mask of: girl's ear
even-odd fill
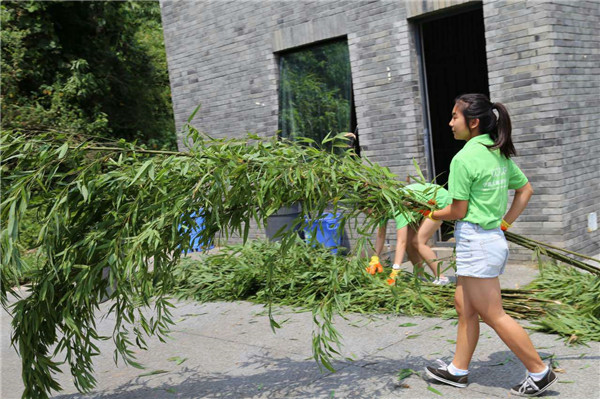
[[[479,126],[480,120],[477,118],[473,119],[472,118],[469,122],[469,127],[472,131],[472,129],[476,129]]]

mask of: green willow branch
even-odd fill
[[[190,249],[190,233],[198,227],[197,216],[203,217],[199,245],[207,245],[220,237],[238,236],[247,242],[251,223],[265,227],[268,218],[284,206],[301,203],[301,214],[294,223],[301,230],[311,220],[327,211],[341,212],[340,226],[351,226],[358,236],[354,250],[357,255],[370,245],[370,237],[382,218],[390,214],[428,206],[388,169],[353,156],[340,156],[335,153],[347,145],[338,137],[327,138],[321,146],[330,145],[332,150],[320,150],[316,144],[307,140],[301,144],[249,135],[247,139],[210,139],[188,125],[190,146],[186,154],[140,149],[128,143],[97,144],[83,137],[40,133],[35,136],[3,131],[0,142],[4,191],[0,205],[2,258],[1,303],[13,316],[13,344],[20,352],[25,388],[23,398],[47,398],[52,390],[61,390],[55,378],[61,355],[65,355],[78,390],[86,392],[94,387],[93,357],[98,355],[96,342],[102,338],[96,331],[95,316],[103,300],[108,300],[116,321],[112,336],[116,349],[115,358],[138,367],[130,347],[134,344],[144,348],[145,337],[155,335],[163,340],[171,325],[169,299],[176,284],[174,273],[183,252]],[[315,358],[329,366],[340,338],[332,325],[332,316],[342,311],[360,311],[359,303],[344,305],[340,292],[341,282],[351,281],[352,267],[334,260],[323,279],[326,296],[312,307],[317,328],[313,342]],[[20,234],[33,198],[40,201],[41,223],[37,251],[41,254],[42,266],[32,278],[28,296],[21,298],[9,309],[8,293],[12,293],[9,269],[18,275],[23,268]],[[432,313],[436,308],[427,287],[421,287],[402,302],[407,308],[424,306]],[[276,298],[279,285],[271,262],[260,278],[269,282],[263,296],[269,304]],[[275,258],[283,258],[297,243],[296,234],[290,230],[283,233]],[[515,313],[531,310],[528,302],[515,304]],[[154,317],[149,318],[143,308],[154,305]],[[381,286],[378,292],[390,294],[389,287]],[[393,295],[403,295],[397,286],[391,290]]]
[[[558,247],[545,243],[532,239],[528,237],[520,236],[520,238],[530,243],[535,244],[540,247],[545,248],[550,248],[562,252],[584,259],[590,260],[600,264],[600,259],[595,258],[579,253],[562,248]],[[511,232],[507,232],[509,236],[516,236],[513,238],[517,239],[516,234]]]
[[[193,155],[183,152],[179,152],[163,150],[150,150],[139,148],[128,149],[117,147],[91,146],[86,146],[84,150],[93,151],[102,151],[125,152],[135,152],[141,154],[165,155],[169,155],[186,156],[190,157]],[[77,147],[69,147],[70,150],[80,149]]]

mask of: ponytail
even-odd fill
[[[487,96],[480,94],[465,94],[455,98],[455,103],[464,115],[467,122],[474,119],[479,119],[480,123],[480,131],[485,134],[489,134],[495,143],[487,147],[491,150],[498,149],[507,158],[517,154],[511,139],[512,126],[508,111],[504,105],[500,103],[491,103]],[[493,111],[495,109],[498,113],[498,118]]]
[[[513,155],[516,155],[516,151],[512,141],[511,133],[512,131],[512,125],[508,111],[504,105],[500,103],[493,103],[491,108],[497,110],[499,116],[496,125],[496,136],[492,137],[494,140],[494,144],[487,148],[494,149],[498,148],[503,155],[508,158]]]

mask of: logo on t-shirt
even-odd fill
[[[507,172],[508,168],[505,166],[499,167],[490,171],[490,175],[487,181],[483,182],[483,186],[482,191],[489,191],[508,188]]]

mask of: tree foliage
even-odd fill
[[[320,144],[327,135],[351,131],[351,79],[349,53],[346,41],[331,42],[281,55],[280,80],[280,117],[279,122],[282,136],[288,138],[304,137],[312,139],[314,143]]]
[[[53,128],[128,140],[136,140],[148,146],[175,148],[175,136],[168,78],[158,2],[108,2],[104,1],[76,2],[5,1],[1,3],[2,42],[1,67],[2,129],[41,129]]]

